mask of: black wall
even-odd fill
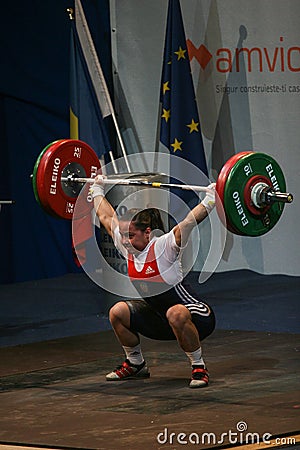
[[[66,9],[73,6],[72,0],[29,0],[25,1],[15,0],[2,5],[0,19],[0,53],[1,57],[0,86],[0,150],[1,154],[0,169],[0,200],[13,199],[16,204],[2,206],[0,214],[0,242],[1,246],[0,271],[0,283],[6,283],[52,277],[79,271],[73,259],[70,222],[53,218],[44,212],[35,201],[30,177],[36,160],[43,148],[54,140],[69,137],[69,59],[70,21]],[[109,86],[111,88],[111,60],[110,41],[109,0],[82,0],[83,5],[99,58]]]

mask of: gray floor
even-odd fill
[[[188,388],[190,369],[186,357],[175,342],[161,342],[142,338],[143,350],[152,375],[146,380],[111,383],[105,381],[105,374],[122,361],[123,355],[107,321],[107,311],[113,299],[103,292],[83,275],[70,275],[57,279],[1,286],[0,379],[1,383],[0,448],[7,445],[78,449],[179,450],[183,448],[194,449],[220,448],[245,443],[249,432],[251,439],[261,438],[267,432],[273,449],[276,437],[299,435],[300,413],[299,353],[300,345],[299,322],[299,277],[263,276],[247,271],[239,271],[231,274],[215,274],[201,289],[203,296],[213,307],[217,316],[217,329],[203,344],[204,356],[210,372],[210,384],[207,388],[194,390]],[[191,282],[197,287],[197,274],[191,274]],[[232,443],[232,434],[238,431],[238,442]],[[180,443],[182,439],[190,439],[186,444]],[[299,441],[292,449],[299,449]]]
[[[146,339],[142,340],[143,350],[152,375],[148,380],[117,382],[105,382],[105,374],[121,361],[122,355],[111,331],[5,348],[0,349],[1,367],[1,390],[0,443],[12,443],[106,450],[126,449],[135,450],[196,448],[203,449],[228,445],[234,442],[229,433],[238,433],[239,443],[247,439],[246,431],[256,439],[268,433],[269,440],[281,435],[294,434],[299,431],[300,396],[299,369],[299,335],[242,331],[217,331],[202,345],[212,381],[206,389],[188,389],[190,369],[185,356],[178,347],[176,342],[158,342]],[[181,445],[177,441],[180,432],[199,440],[199,445]]]

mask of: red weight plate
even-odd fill
[[[89,178],[94,177],[99,171],[101,167],[98,157],[91,147],[83,141],[67,139],[49,147],[42,157],[37,172],[37,182],[39,197],[46,210],[56,217],[67,219],[72,219],[74,209],[77,198],[69,195],[63,189],[61,179],[62,173],[66,166],[73,163],[80,167],[85,175],[84,176]],[[80,215],[87,215],[93,207],[93,203],[88,193],[89,185],[83,186],[86,191],[85,201],[81,201]]]
[[[55,143],[59,141],[55,141],[53,142],[52,142],[45,147],[39,155],[36,161],[33,169],[32,180],[32,185],[34,193],[35,198],[39,205],[43,208],[43,206],[39,199],[37,185],[36,180],[36,176],[39,164],[42,157],[46,150]]]
[[[96,174],[100,168],[100,164],[98,158],[92,149],[85,143],[81,141],[68,139],[55,146],[51,147],[42,160],[38,174],[38,182],[42,200],[46,210],[56,217],[68,219],[72,218],[74,207],[77,200],[77,196],[67,194],[60,181],[62,173],[65,167],[71,164],[81,167],[81,176],[85,176],[90,177]],[[83,215],[87,215],[91,210],[93,205],[90,196],[88,197],[88,185],[83,188],[87,190],[86,198],[88,201],[81,200],[81,206],[80,211]]]
[[[47,197],[44,190],[44,176],[45,178],[44,169],[44,162],[43,158],[44,158],[46,153],[50,148],[53,152],[61,142],[65,142],[65,139],[61,139],[53,142],[52,144],[48,145],[40,155],[36,170],[36,185],[37,191],[41,204],[42,208],[51,216],[57,218],[61,217],[53,211],[49,205]]]
[[[56,148],[58,144],[66,141],[62,139],[53,142],[46,146],[40,154],[36,162],[34,169],[34,182],[35,186],[34,187],[37,200],[38,198],[41,208],[50,215],[56,218],[60,218],[54,211],[49,208],[48,203],[45,199],[45,197],[43,194],[43,188],[42,190],[44,174],[42,168],[41,161],[47,151],[51,148]]]
[[[254,186],[259,183],[265,183],[272,188],[272,184],[270,179],[265,176],[261,175],[256,175],[252,177],[247,181],[247,182],[244,189],[244,201],[247,208],[251,213],[258,216],[265,215],[268,210],[271,206],[264,206],[266,207],[260,209],[256,207],[253,203],[251,199],[251,193]]]
[[[245,152],[240,152],[234,155],[225,163],[220,172],[216,184],[216,191],[218,195],[216,197],[216,207],[218,214],[222,221],[225,227],[230,231],[235,234],[241,234],[231,223],[227,216],[225,210],[226,223],[224,223],[224,216],[223,212],[224,208],[224,192],[226,183],[230,172],[232,168],[235,164],[238,161],[246,155],[254,152],[250,151],[243,151]]]

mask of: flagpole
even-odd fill
[[[160,136],[161,120],[162,106],[161,101],[159,104],[158,111],[157,126],[156,135],[155,152],[153,166],[153,172],[158,172],[158,158],[160,142]]]
[[[69,15],[69,19],[72,20],[74,20],[74,12],[73,8],[67,8],[67,11]]]
[[[72,22],[73,31],[77,34],[77,30],[75,30],[76,26],[75,25],[75,21],[74,12],[73,8],[67,8],[67,10],[66,10],[69,16],[70,21],[74,21],[74,25]],[[108,152],[113,168],[115,174],[118,174],[118,170],[116,164],[113,154],[111,150],[106,151]],[[70,129],[70,136],[75,139],[78,139],[79,137],[78,130],[75,129],[75,133],[72,133],[72,129]],[[98,97],[97,97],[100,110],[101,110],[99,101]],[[104,161],[101,161],[101,165],[103,166],[104,165]],[[93,86],[94,88],[94,83]],[[102,115],[102,110],[101,113]]]
[[[114,124],[119,142],[126,166],[129,173],[131,172],[130,165],[127,156],[125,147],[118,124],[110,96],[105,79],[103,72],[100,65],[93,41],[90,32],[85,16],[80,0],[75,0],[75,16],[81,20],[82,24],[82,30],[77,29],[80,41],[82,42],[82,35],[81,31],[84,33],[89,45],[89,47],[92,53],[93,62],[96,70],[96,74],[99,78],[101,82],[108,107],[109,113],[111,114]],[[84,47],[82,44],[83,52],[86,52]],[[95,89],[97,96],[99,92]],[[102,101],[99,101],[100,106]]]

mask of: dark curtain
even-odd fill
[[[0,200],[12,199],[16,202],[12,205],[3,205],[0,214],[0,233],[1,247],[0,270],[0,283],[7,283],[53,277],[81,270],[75,264],[72,252],[71,223],[65,220],[55,219],[44,212],[35,200],[30,179],[36,159],[45,146],[55,140],[69,137],[69,64],[70,20],[66,10],[74,5],[72,0],[29,0],[25,1],[16,0],[3,3],[0,19],[0,53],[1,57],[0,84],[0,150],[1,154],[0,171]],[[111,68],[109,0],[82,0],[89,26],[108,85],[111,90]]]

